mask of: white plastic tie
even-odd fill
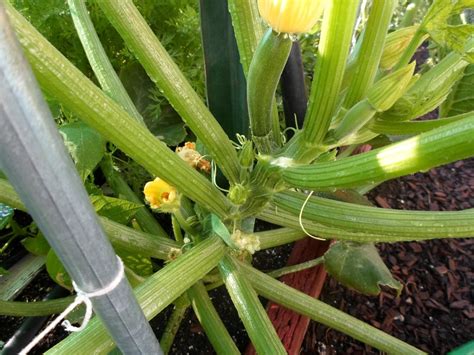
[[[318,240],[325,241],[326,239],[314,236],[307,231],[303,224],[302,218],[304,209],[312,196],[314,193],[314,191],[311,191],[304,202],[300,210],[299,217],[299,224],[303,232],[308,236],[314,239]]]
[[[114,290],[120,283],[124,277],[124,265],[121,259],[117,256],[119,263],[119,270],[115,278],[105,287],[99,290],[91,292],[85,292],[79,288],[75,282],[72,283],[76,294],[75,300],[26,346],[18,355],[26,355],[30,351],[49,333],[63,320],[62,324],[66,331],[73,332],[79,332],[86,328],[92,316],[93,308],[91,298],[96,297],[103,296]],[[75,308],[83,303],[86,307],[86,310],[82,324],[78,327],[72,325],[69,321],[65,319]]]

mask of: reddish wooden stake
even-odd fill
[[[309,323],[310,319],[272,302],[267,305],[267,312],[283,344],[290,355],[295,354],[299,354]],[[286,284],[307,294],[315,298],[319,297],[326,278],[326,272],[322,264],[315,267],[295,273],[283,276],[280,280]],[[297,264],[317,258],[323,255],[329,247],[329,242],[306,238],[295,243],[287,264],[288,266]],[[256,354],[255,349],[250,343],[245,353],[248,355],[252,355]]]

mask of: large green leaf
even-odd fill
[[[443,117],[450,117],[456,115],[470,112],[474,110],[474,63],[465,69],[463,78],[459,81],[441,108],[440,115]]]
[[[337,242],[331,246],[324,256],[324,261],[325,267],[329,274],[346,286],[368,295],[378,295],[381,291],[380,286],[387,286],[396,290],[399,295],[403,287],[401,283],[395,280],[379,255],[377,250],[373,244],[363,244],[348,242]]]
[[[230,138],[234,140],[236,133],[247,135],[249,128],[246,98],[246,82],[240,59],[231,19],[226,0],[200,0],[200,7],[202,35],[205,59],[207,97],[209,108]]]
[[[60,127],[60,132],[63,136],[64,142],[76,165],[78,171],[83,181],[89,176],[105,154],[105,141],[101,135],[84,123],[80,122],[74,122],[76,123],[67,124]]]
[[[46,260],[46,269],[51,278],[58,284],[63,287],[67,289],[72,290],[73,286],[72,285],[72,280],[71,278],[65,269],[63,265],[55,253],[53,249],[50,249],[47,255]]]
[[[474,48],[468,44],[474,37],[474,26],[465,24],[461,25],[451,25],[450,21],[452,17],[460,14],[463,10],[474,7],[474,0],[435,0],[426,15],[422,27],[429,33],[433,40],[440,44],[448,47],[465,56],[471,63],[474,62]]]
[[[31,253],[35,255],[42,256],[46,256],[50,250],[50,246],[43,234],[40,232],[34,237],[29,237],[22,240],[21,242],[25,248],[26,249]]]
[[[135,214],[143,205],[132,202],[125,200],[99,195],[95,195],[90,197],[92,203],[97,213],[101,216],[106,217],[116,222],[123,224],[127,224],[130,220]]]

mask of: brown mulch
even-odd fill
[[[474,240],[466,239],[452,239],[378,245],[382,257],[396,278],[405,285],[402,294],[398,299],[393,293],[384,292],[378,297],[364,296],[345,288],[332,278],[328,278],[321,297],[322,300],[419,348],[432,354],[443,354],[471,340],[474,333],[474,322],[473,287],[474,281],[473,262]],[[370,193],[371,200],[380,207],[398,209],[444,211],[465,209],[474,207],[474,158],[434,169],[427,173],[420,173],[382,184]],[[378,354],[377,350],[358,342],[347,336],[312,321],[301,352],[307,354],[334,354],[338,353],[355,354]]]

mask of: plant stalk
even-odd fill
[[[224,174],[231,183],[237,183],[239,179],[239,169],[237,155],[228,137],[197,94],[161,44],[131,0],[116,1],[112,0],[98,0],[97,2],[109,20],[123,38],[128,47],[132,50],[151,78],[158,86],[175,109],[195,134],[204,144]]]

